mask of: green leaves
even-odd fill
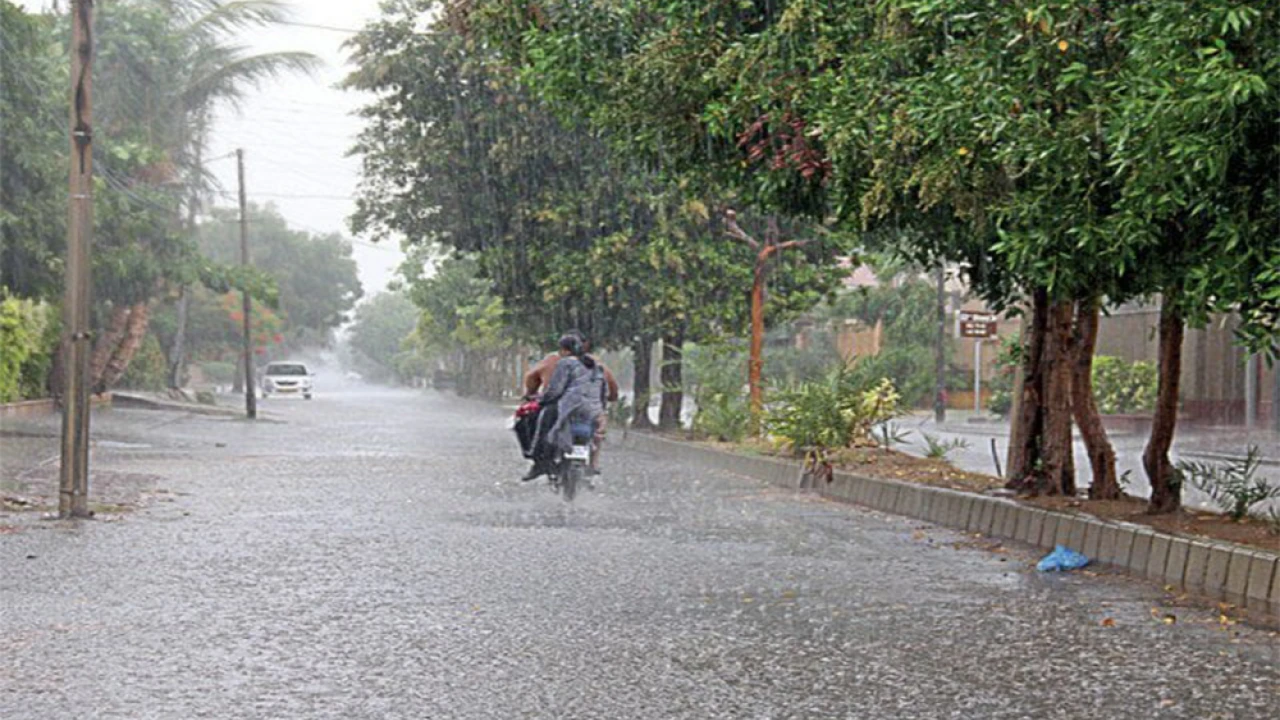
[[[868,381],[864,375],[848,368],[840,368],[821,381],[806,382],[777,393],[768,414],[767,425],[769,432],[785,440],[796,450],[818,449],[823,450],[837,449],[859,444],[875,444],[872,430],[899,414],[899,397],[891,380]]]

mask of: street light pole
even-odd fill
[[[243,365],[244,369],[246,416],[250,419],[256,419],[256,396],[255,391],[251,328],[251,302],[248,286],[242,288],[243,334]],[[237,149],[236,153],[238,169],[238,187],[240,218],[241,261],[245,271],[249,269],[248,225],[245,183],[244,149]]]
[[[93,55],[92,21],[94,0],[74,0],[72,7],[72,69],[71,73],[69,211],[68,240],[64,288],[64,333],[61,351],[64,355],[64,383],[59,502],[59,518],[89,517],[88,502],[89,382],[90,340],[90,249],[93,219],[92,175],[92,94],[91,75]]]

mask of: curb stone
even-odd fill
[[[1146,569],[1146,576],[1151,579],[1159,581],[1164,579],[1172,537],[1158,534],[1153,536],[1149,558]]]
[[[1081,514],[1048,511],[1002,498],[837,471],[830,482],[814,489],[819,495],[968,532],[1022,542],[1049,550],[1059,543],[1082,552],[1099,564],[1216,599],[1225,599],[1280,618],[1280,554],[1221,542],[1175,536],[1131,523],[1105,521]],[[768,458],[747,456],[633,431],[624,438],[624,447],[659,454],[709,469],[725,470],[783,487],[799,488],[800,464]]]
[[[1164,581],[1175,586],[1183,586],[1185,576],[1188,565],[1189,554],[1192,542],[1183,538],[1172,538],[1170,544],[1163,577]]]

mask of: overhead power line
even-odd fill
[[[263,192],[255,192],[252,196],[259,197],[286,199],[305,199],[328,200],[352,200],[353,196],[349,195],[323,194],[287,193]],[[221,191],[214,193],[223,196],[232,197],[237,194],[227,191]]]

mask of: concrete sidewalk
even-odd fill
[[[1280,465],[1280,433],[1263,430],[1248,431],[1238,427],[1203,427],[1180,425],[1175,435],[1174,452],[1182,456],[1226,460],[1239,460],[1245,457],[1250,447],[1256,447],[1265,464]],[[977,435],[987,437],[1007,438],[1010,433],[1009,421],[985,414],[979,415],[971,411],[948,410],[945,423],[936,425],[932,411],[915,411],[898,422],[905,429],[920,429],[927,432],[943,432],[956,435]],[[1109,431],[1108,436],[1118,445],[1145,444],[1147,437],[1145,433]]]

